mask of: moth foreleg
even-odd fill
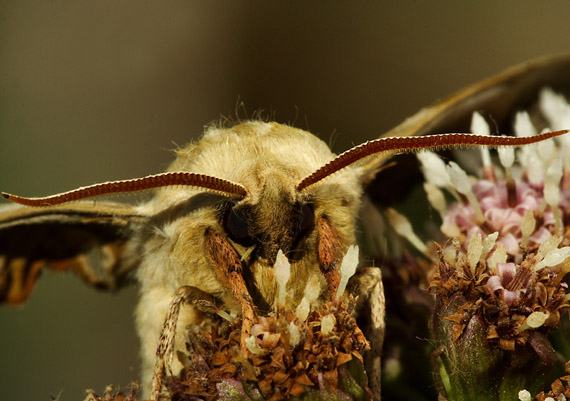
[[[214,314],[218,312],[219,302],[211,295],[195,287],[189,286],[181,286],[175,293],[171,302],[162,328],[156,353],[156,360],[152,382],[151,399],[158,400],[162,390],[165,374],[172,375],[171,366],[174,350],[176,330],[181,306],[187,303],[202,312]]]
[[[336,297],[336,293],[340,282],[340,276],[337,267],[342,259],[345,251],[345,247],[344,240],[339,232],[330,222],[326,216],[322,216],[318,218],[316,225],[317,231],[317,257],[320,269],[326,280],[333,299]]]
[[[220,281],[226,288],[230,290],[234,298],[240,304],[242,315],[241,342],[242,351],[246,356],[248,351],[245,340],[249,337],[252,326],[255,319],[255,310],[253,302],[246,285],[242,274],[243,266],[239,255],[229,243],[220,235],[208,229],[205,236],[205,250],[206,254],[212,263],[215,273]]]
[[[358,296],[358,302],[355,310],[362,316],[368,317],[368,321],[365,327],[362,327],[366,338],[370,343],[370,350],[364,354],[364,360],[369,382],[369,386],[372,391],[375,400],[380,400],[381,382],[381,352],[385,330],[385,299],[381,272],[380,268],[374,267],[361,268],[349,281],[348,292]]]

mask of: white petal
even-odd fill
[[[548,313],[545,313],[538,311],[532,313],[527,317],[526,321],[529,327],[533,328],[537,328],[543,325],[546,320],[548,319],[549,315]]]
[[[313,274],[308,281],[305,288],[304,292],[304,296],[309,302],[311,304],[316,301],[316,299],[320,296],[321,290],[319,278],[316,274]]]
[[[295,314],[300,320],[304,322],[307,318],[310,312],[310,304],[306,297],[303,297],[297,307],[295,311]]]
[[[333,314],[329,314],[324,316],[321,318],[321,333],[325,335],[327,335],[333,330],[335,326],[336,320]]]
[[[518,397],[520,401],[531,401],[532,399],[532,397],[529,391],[522,389],[524,390],[520,390],[518,394]]]
[[[472,116],[471,127],[471,132],[478,135],[484,135],[488,136],[490,135],[490,131],[489,126],[486,121],[479,112],[474,112]]]
[[[468,259],[469,265],[473,274],[475,275],[476,267],[481,257],[483,250],[482,237],[480,233],[476,233],[478,234],[472,236],[468,248]]]
[[[290,322],[289,325],[289,343],[291,347],[294,347],[299,344],[301,337],[300,331],[299,327],[292,322]]]
[[[507,253],[506,248],[503,244],[499,243],[498,243],[496,247],[494,252],[492,254],[488,259],[488,264],[492,271],[496,269],[498,264],[501,263],[505,263],[507,259]]]
[[[475,213],[476,218],[479,224],[482,224],[485,220],[481,207],[477,199],[472,190],[472,185],[470,180],[468,176],[465,171],[460,168],[456,163],[450,162],[447,167],[448,171],[452,184],[456,189],[459,192],[466,196]]]
[[[550,237],[541,243],[535,257],[536,261],[541,261],[546,255],[557,249],[559,245],[562,241],[562,237],[558,235],[555,235]]]
[[[251,336],[250,336],[246,338],[245,342],[246,346],[251,353],[255,355],[264,355],[266,352],[257,342],[255,337]]]
[[[460,236],[461,232],[458,226],[453,223],[447,223],[444,221],[441,226],[440,229],[446,236],[451,238]]]
[[[541,90],[539,97],[539,107],[542,113],[545,115],[553,129],[557,130],[568,128],[567,122],[568,117],[570,114],[570,106],[564,96],[556,93],[550,88],[545,88]]]
[[[466,194],[472,192],[471,186],[472,188],[471,182],[468,176],[465,171],[454,162],[450,162],[447,167],[447,171],[449,175],[452,185],[456,188],[459,193]]]
[[[291,266],[288,260],[283,253],[282,250],[279,250],[276,259],[274,266],[274,274],[276,282],[278,286],[278,303],[283,304],[285,303],[286,287],[290,277],[291,271]]]
[[[529,113],[525,111],[521,111],[516,114],[514,126],[515,133],[517,137],[526,137],[535,136],[537,133],[530,119]]]
[[[531,209],[527,209],[521,221],[521,228],[522,236],[521,245],[526,246],[529,238],[535,230],[536,226],[536,220],[533,212]]]
[[[546,175],[546,180],[551,182],[556,185],[559,185],[562,177],[563,175],[562,163],[561,159],[557,158],[552,163],[548,169]]]
[[[554,142],[552,139],[548,139],[540,142],[537,144],[538,152],[539,155],[543,162],[543,164],[548,165],[553,156],[554,150]],[[551,131],[548,129],[543,131],[543,133]]]
[[[556,249],[547,254],[542,261],[535,265],[535,270],[539,270],[540,268],[547,267],[552,267],[557,265],[565,261],[570,255],[570,247],[565,247]]]
[[[498,231],[495,232],[489,235],[484,239],[482,244],[483,248],[481,257],[486,257],[488,253],[492,250],[495,245],[496,241],[498,237],[499,233]]]
[[[310,312],[312,304],[314,303],[321,293],[321,289],[319,279],[317,275],[313,274],[308,281],[305,287],[304,291],[304,295],[297,307],[295,313],[301,321],[305,321],[307,318]]]
[[[401,236],[405,238],[415,247],[421,252],[424,253],[427,251],[427,247],[421,240],[414,232],[411,224],[407,218],[392,208],[388,208],[385,210],[385,214],[391,225],[397,233]]]
[[[426,192],[428,200],[432,207],[438,211],[441,215],[443,220],[446,209],[446,204],[445,197],[442,191],[435,185],[429,182],[425,182],[423,186]]]
[[[422,165],[422,171],[427,182],[429,182],[439,187],[445,187],[450,185],[449,177],[446,168],[444,161],[436,154],[430,151],[423,151],[425,152],[420,152],[416,155],[418,159]]]
[[[529,152],[527,158],[527,172],[529,181],[533,184],[538,185],[542,183],[544,179],[544,175],[543,164],[537,152]]]
[[[337,290],[337,296],[341,296],[344,292],[349,279],[353,276],[355,272],[359,262],[358,253],[359,253],[359,249],[357,245],[353,245],[349,247],[347,252],[343,258],[340,268],[340,282],[339,286]]]
[[[472,116],[471,128],[471,132],[478,135],[483,135],[490,136],[490,131],[489,126],[484,118],[478,112],[474,112]],[[490,152],[488,147],[482,147],[481,152],[482,162],[483,166],[490,166],[491,164]]]
[[[515,149],[512,147],[501,147],[497,149],[498,151],[500,161],[504,168],[509,168],[514,164],[515,156]]]
[[[558,186],[551,183],[547,182],[544,187],[544,198],[547,204],[551,206],[553,208],[558,206],[560,198],[560,193],[559,188]]]
[[[525,111],[517,112],[515,119],[514,127],[515,135],[518,137],[528,137],[536,135],[536,130],[531,122],[529,114]],[[519,148],[519,161],[522,166],[526,167],[529,154],[533,152],[536,148],[536,146],[530,145]]]

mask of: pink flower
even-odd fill
[[[499,263],[497,266],[497,275],[489,277],[486,287],[490,294],[495,296],[498,291],[500,296],[507,305],[512,305],[515,300],[520,299],[521,289],[511,290],[507,289],[517,274],[517,266],[513,263]]]
[[[479,225],[473,208],[469,203],[457,202],[453,203],[444,215],[442,228],[445,233],[458,231],[466,235],[466,245],[468,245],[472,235],[480,233],[484,239],[491,232],[499,231],[499,237],[497,242],[505,245],[508,254],[515,256],[520,254],[520,248],[522,236],[521,225],[523,217],[528,210],[532,211],[535,216],[542,214],[541,224],[529,238],[530,243],[539,244],[552,235],[548,227],[554,224],[554,216],[549,207],[542,213],[540,209],[544,201],[542,187],[531,186],[527,181],[514,179],[516,191],[516,206],[510,207],[508,203],[507,183],[503,180],[498,180],[494,182],[483,180],[478,181],[472,185],[473,192],[481,208],[485,221],[484,226]],[[567,205],[569,201],[563,195],[570,195],[569,191],[563,191],[560,206]]]
[[[490,277],[485,285],[490,294],[495,296],[498,292],[499,295],[508,306],[512,305],[515,301],[521,297],[521,293],[524,293],[534,273],[532,273],[527,269],[519,268],[513,263],[499,263],[497,266],[497,274]]]

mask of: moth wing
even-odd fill
[[[439,133],[470,132],[471,117],[474,111],[482,111],[491,116],[496,127],[501,133],[510,132],[512,120],[516,111],[523,109],[527,109],[537,101],[539,90],[547,85],[564,92],[570,91],[570,54],[544,57],[512,67],[497,75],[474,84],[421,110],[383,135],[385,137],[426,135]],[[371,182],[391,155],[378,156],[364,164],[362,180],[365,184]],[[403,181],[399,171],[397,181]]]
[[[86,202],[43,208],[35,208],[16,205],[0,205],[0,302],[16,305],[23,303],[30,295],[41,272],[46,267],[54,271],[74,271],[88,284],[99,288],[112,289],[118,288],[127,281],[127,273],[136,265],[135,261],[126,261],[125,252],[131,235],[141,217],[132,206],[109,202]]]

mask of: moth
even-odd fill
[[[321,287],[332,292],[337,284],[331,276],[349,246],[356,243],[355,225],[365,192],[380,198],[392,188],[378,182],[397,171],[392,168],[379,172],[390,156],[396,153],[446,147],[479,146],[517,146],[540,141],[565,133],[561,131],[525,138],[455,134],[423,135],[428,133],[468,131],[470,113],[481,108],[493,115],[499,127],[504,127],[511,113],[529,104],[539,88],[547,84],[557,86],[569,84],[570,57],[544,58],[512,69],[500,75],[472,86],[417,113],[379,139],[366,142],[336,157],[322,140],[305,131],[273,122],[247,121],[228,128],[211,127],[201,140],[177,151],[177,158],[164,173],[137,179],[102,183],[47,197],[29,198],[3,193],[3,197],[19,205],[3,205],[0,209],[0,300],[9,305],[19,305],[29,297],[43,268],[74,271],[90,285],[108,289],[120,288],[135,276],[141,291],[135,315],[141,346],[143,390],[149,392],[160,332],[171,301],[178,287],[189,286],[214,298],[229,312],[245,316],[270,310],[276,302],[277,285],[272,267],[280,249],[292,263],[289,290],[295,295],[288,301],[293,305],[299,302],[306,282],[314,273],[321,277]],[[373,348],[368,361],[372,388],[380,396],[380,353],[384,329],[380,269],[363,267],[353,278],[352,287],[376,315],[376,323],[365,332],[371,337]],[[89,199],[97,196],[153,189],[152,200],[135,206],[124,203]],[[178,328],[205,320],[205,314],[191,305],[185,305],[180,313]],[[244,324],[242,339],[247,336],[248,326]]]

